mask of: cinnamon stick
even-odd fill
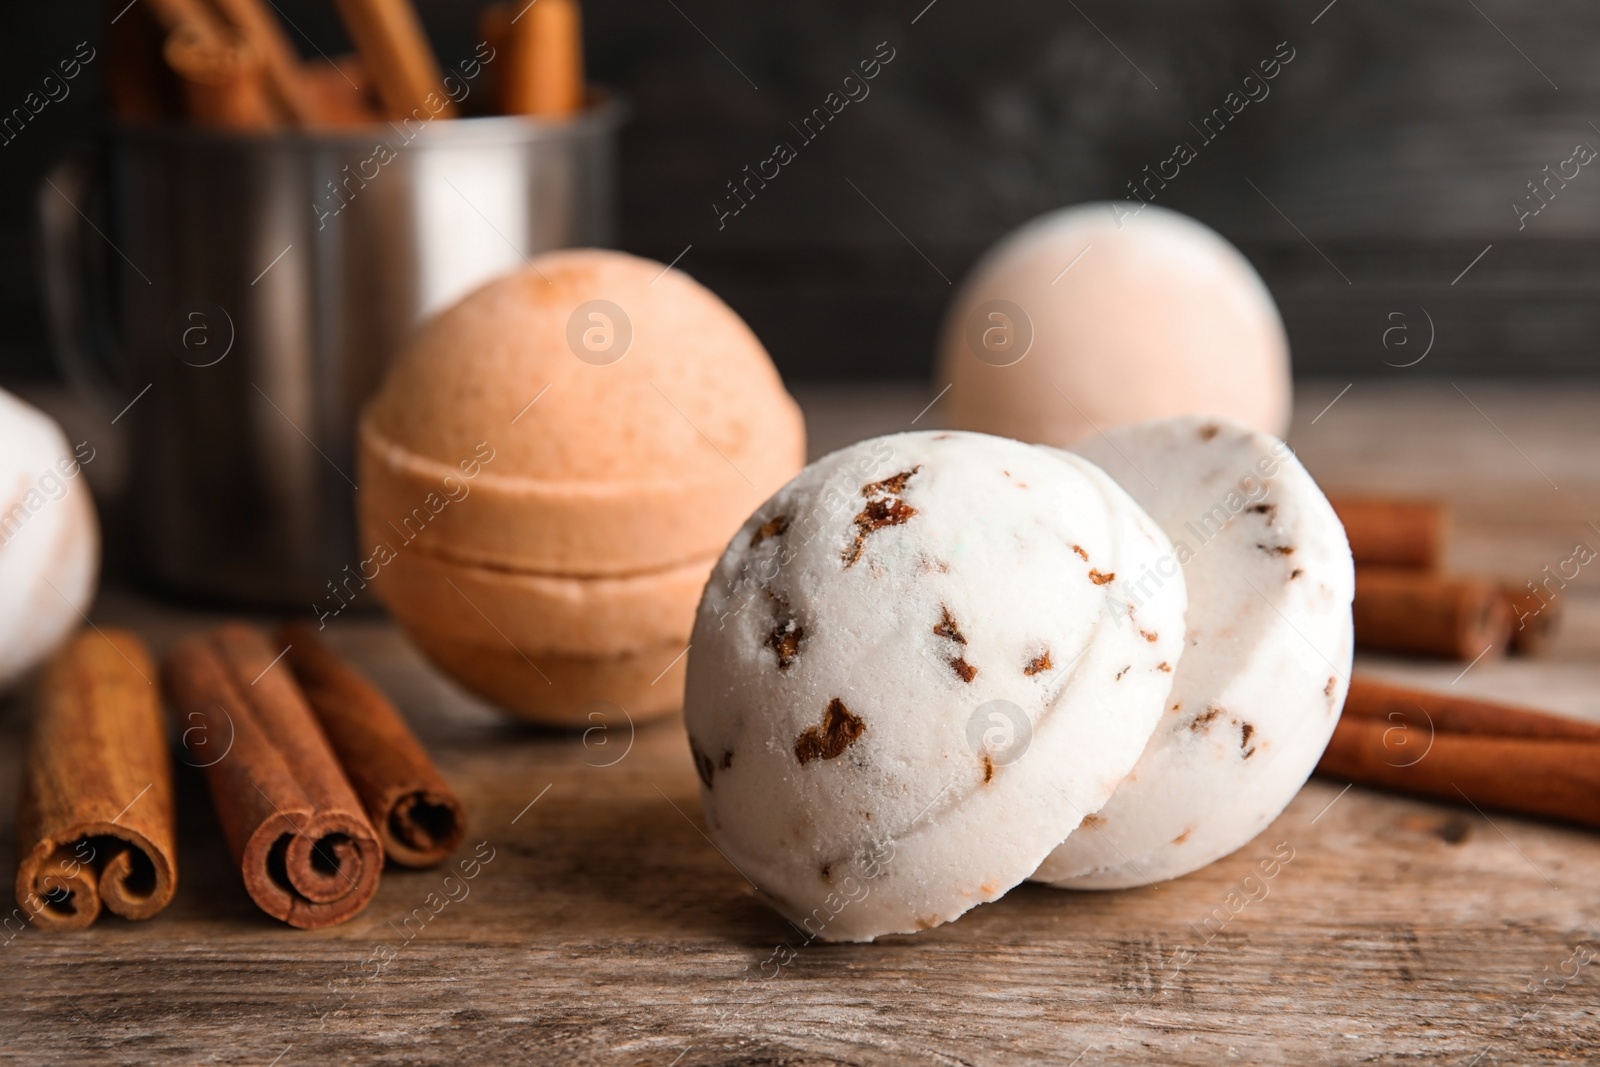
[[[1472,660],[1486,651],[1503,652],[1509,644],[1512,622],[1511,611],[1497,583],[1483,579],[1442,575],[1429,571],[1370,566],[1357,568],[1353,614],[1356,645],[1363,648],[1419,656]]]
[[[1415,795],[1545,817],[1600,828],[1600,725],[1485,701],[1451,697],[1356,677],[1352,681],[1345,711],[1317,768],[1319,773]]]
[[[1502,591],[1513,619],[1511,634],[1511,647],[1514,652],[1536,655],[1553,641],[1563,613],[1560,601],[1553,596],[1549,601],[1529,590],[1508,586]]]
[[[187,114],[200,122],[234,129],[268,129],[280,124],[279,116],[269,95],[262,74],[262,57],[245,43],[224,35],[209,35],[189,26],[170,34],[162,52],[168,64],[181,80]]]
[[[492,56],[505,56],[508,52],[514,12],[510,4],[503,2],[490,4],[481,10],[478,21],[478,33],[483,42],[490,48]],[[504,77],[502,72],[507,65],[504,61],[485,65],[483,69],[483,87],[492,111],[504,114]]]
[[[1377,680],[1357,672],[1351,679],[1343,712],[1343,719],[1380,720],[1428,732],[1591,742],[1600,743],[1600,724],[1553,715],[1496,702],[1413,688]]]
[[[304,79],[298,54],[274,14],[264,6],[264,0],[209,0],[221,13],[236,37],[261,58],[265,85],[276,106],[288,120],[303,125],[323,125],[323,116],[319,113],[317,100]]]
[[[23,794],[18,817],[18,848],[21,859],[16,881],[17,901],[43,929],[75,929],[90,926],[103,908],[129,919],[148,919],[171,903],[177,880],[172,769],[162,718],[156,669],[143,644],[130,632],[108,630],[81,632],[55,655],[42,678],[37,720],[23,777]]]
[[[277,660],[282,650],[252,626],[231,624],[178,643],[166,658],[165,680],[192,762],[203,767],[218,816],[249,895],[263,911],[294,926],[311,929],[339,923],[358,913],[376,893],[383,862],[382,845],[289,669]]]
[[[538,0],[515,17],[508,30],[507,61],[501,92],[502,109],[507,113],[553,118],[565,117],[583,108],[585,96],[581,15],[577,0]]]
[[[1438,500],[1331,495],[1329,499],[1345,528],[1354,560],[1358,565],[1367,564],[1428,569],[1439,569],[1445,557],[1451,520],[1449,508]]]
[[[322,127],[347,127],[379,123],[382,116],[371,94],[371,84],[359,56],[351,54],[325,61],[320,58],[303,65],[302,78],[314,103],[315,124]]]
[[[280,630],[281,643],[291,648],[286,658],[381,839],[388,858],[409,868],[438,865],[460,846],[466,831],[466,819],[461,803],[395,707],[372,683],[329,651],[306,624],[288,624]]]
[[[337,0],[338,10],[374,84],[388,118],[455,117],[455,106],[444,90],[442,74],[410,0]]]

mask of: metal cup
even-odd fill
[[[173,591],[252,605],[293,605],[318,601],[354,554],[354,439],[358,412],[418,320],[542,250],[609,243],[614,215],[615,136],[623,108],[603,99],[583,114],[561,122],[495,117],[319,132],[245,134],[176,125],[118,129],[111,134],[103,180],[82,160],[58,165],[40,191],[44,281],[53,342],[64,367],[129,432],[129,494],[138,559],[147,576]]]

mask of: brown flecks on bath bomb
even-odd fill
[[[1275,504],[1265,503],[1257,503],[1246,509],[1250,513],[1265,515],[1269,524],[1275,521],[1276,512],[1277,508]]]
[[[1240,723],[1242,759],[1249,759],[1256,749],[1250,742],[1256,728],[1248,722]]]
[[[1148,643],[1156,643],[1159,639],[1159,634],[1141,629],[1140,628],[1139,633]]]
[[[971,683],[978,673],[978,669],[969,663],[962,657],[957,656],[948,661],[957,674],[964,682]]]
[[[768,645],[776,652],[778,669],[787,670],[792,664],[797,656],[804,630],[793,618],[773,630],[768,638]]]
[[[1096,829],[1104,825],[1107,821],[1104,815],[1096,813],[1092,813],[1085,816],[1080,823],[1082,827],[1088,829]]]
[[[1120,681],[1125,674],[1131,669],[1131,664],[1121,669],[1115,676],[1115,681]]]
[[[1324,695],[1331,698],[1333,694],[1336,684],[1336,676],[1330,676],[1324,688]]]
[[[1216,437],[1220,430],[1219,426],[1208,423],[1198,428],[1198,435],[1201,441],[1208,442]]]
[[[984,752],[982,756],[982,761],[984,770],[983,777],[984,784],[990,783],[994,777],[995,767],[993,760],[988,752]]]
[[[1215,705],[1209,705],[1205,711],[1196,717],[1189,725],[1190,730],[1198,732],[1205,728],[1222,713],[1223,709]]]
[[[940,923],[936,917],[928,916],[926,917],[918,917],[915,921],[915,926],[918,931],[933,929]]]
[[[861,492],[863,496],[870,497],[889,495],[897,496],[903,492],[909,479],[921,470],[921,465],[912,468],[876,482],[870,483],[862,487]]]
[[[934,625],[933,631],[936,635],[950,639],[962,645],[966,644],[967,640],[960,630],[948,607],[941,605],[942,616],[940,621]]]
[[[1156,670],[1167,673],[1172,673],[1172,666],[1166,661],[1162,661],[1157,665]]]
[[[854,542],[842,555],[846,568],[854,565],[863,553],[867,536],[877,530],[906,523],[918,510],[897,499],[880,498],[869,501],[853,520],[856,531]]]
[[[1257,543],[1256,547],[1261,550],[1271,555],[1286,556],[1292,555],[1295,550],[1292,546],[1276,545],[1269,546],[1261,543]]]
[[[822,880],[826,883],[832,884],[832,873],[831,864],[823,864],[820,869],[820,875]]]
[[[798,761],[802,766],[814,759],[830,760],[838,757],[863,734],[866,728],[865,722],[850,711],[840,698],[833,698],[827,706],[821,726],[809,728],[797,738],[794,751]]]
[[[1289,578],[1291,581],[1301,576],[1305,571],[1301,568],[1296,568],[1290,573]]]
[[[1173,839],[1172,844],[1176,845],[1181,844],[1188,840],[1192,833],[1194,827],[1188,827],[1179,835]]]
[[[752,536],[750,543],[751,549],[757,546],[767,539],[780,536],[785,533],[790,523],[790,518],[785,515],[780,515],[769,520],[757,529]]]
[[[1089,560],[1089,556],[1085,549],[1080,545],[1074,543],[1071,547],[1074,552],[1079,555],[1082,560],[1086,562]]]
[[[1116,576],[1115,572],[1103,573],[1097,569],[1091,568],[1088,573],[1091,580],[1094,584],[1101,586],[1105,585],[1114,580]]]
[[[1024,667],[1024,675],[1031,676],[1053,669],[1053,664],[1049,650],[1047,649],[1033,659]]]
[[[691,752],[698,775],[705,786],[709,789],[713,788],[713,779],[716,767],[712,759],[703,752],[698,746],[691,742]]]

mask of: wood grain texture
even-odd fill
[[[427,669],[385,621],[344,616],[327,639],[396,698],[471,813],[473,835],[444,869],[388,872],[371,907],[343,927],[292,932],[259,914],[244,895],[195,772],[179,764],[180,845],[185,881],[168,911],[144,924],[107,920],[82,934],[0,933],[13,991],[0,1061],[23,1063],[433,1063],[720,1064],[1321,1063],[1496,1064],[1582,1061],[1600,1038],[1594,1007],[1600,972],[1587,964],[1600,950],[1593,887],[1600,878],[1600,837],[1581,831],[1313,780],[1263,835],[1233,856],[1178,881],[1127,892],[1068,893],[1027,885],[941,929],[869,945],[810,945],[764,904],[702,834],[694,770],[680,724],[599,723],[588,735],[543,733],[506,722]],[[1294,443],[1320,479],[1351,490],[1432,491],[1455,503],[1461,529],[1452,560],[1513,579],[1564,557],[1600,509],[1591,395],[1464,389],[1562,489],[1555,492],[1455,390],[1388,391],[1361,382],[1315,423],[1342,383],[1304,386]],[[1567,624],[1543,659],[1480,662],[1453,689],[1600,720],[1600,581],[1586,571],[1568,587]],[[804,393],[818,451],[865,432],[904,428],[937,390]],[[213,619],[111,591],[97,608],[97,621],[135,625],[158,650]],[[0,800],[14,795],[25,706],[13,700],[0,720]],[[1415,684],[1448,687],[1463,666],[1362,658],[1363,668]],[[0,862],[16,862],[9,817]]]

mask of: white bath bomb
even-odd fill
[[[95,510],[78,458],[57,424],[45,414],[0,389],[0,692],[51,653],[66,636],[78,627],[95,594],[99,564],[99,534]]]
[[[1087,814],[1099,808],[1137,759],[1162,713],[1183,642],[1184,590],[1180,574],[1130,612],[1123,583],[1172,549],[1159,529],[1103,471],[1077,458],[982,434],[924,432],[867,440],[816,461],[762,506],[737,534],[714,570],[699,607],[689,660],[685,715],[711,836],[725,855],[809,938],[856,941],[936,926],[998,896],[1027,877]]]
[[[1042,864],[1035,878],[1068,888],[1101,889],[1141,885],[1187,874],[1247,844],[1283,810],[1310,774],[1330,738],[1343,705],[1352,659],[1353,562],[1342,526],[1322,492],[1287,446],[1276,438],[1226,420],[1183,417],[1113,429],[1076,449],[1111,473],[1166,531],[1175,555],[1158,563],[1151,574],[1128,574],[1132,600],[1154,595],[1180,568],[1188,589],[1187,647],[1177,670],[1166,713],[1136,767],[1111,798]]]
[[[1013,233],[983,257],[959,290],[943,326],[940,379],[950,382],[945,418],[948,425],[1064,447],[1112,426],[1183,414],[1224,415],[1278,436],[1286,433],[1291,408],[1288,345],[1283,324],[1265,285],[1241,253],[1214,231],[1191,218],[1153,205],[1102,202],[1075,206],[1040,217]]]

